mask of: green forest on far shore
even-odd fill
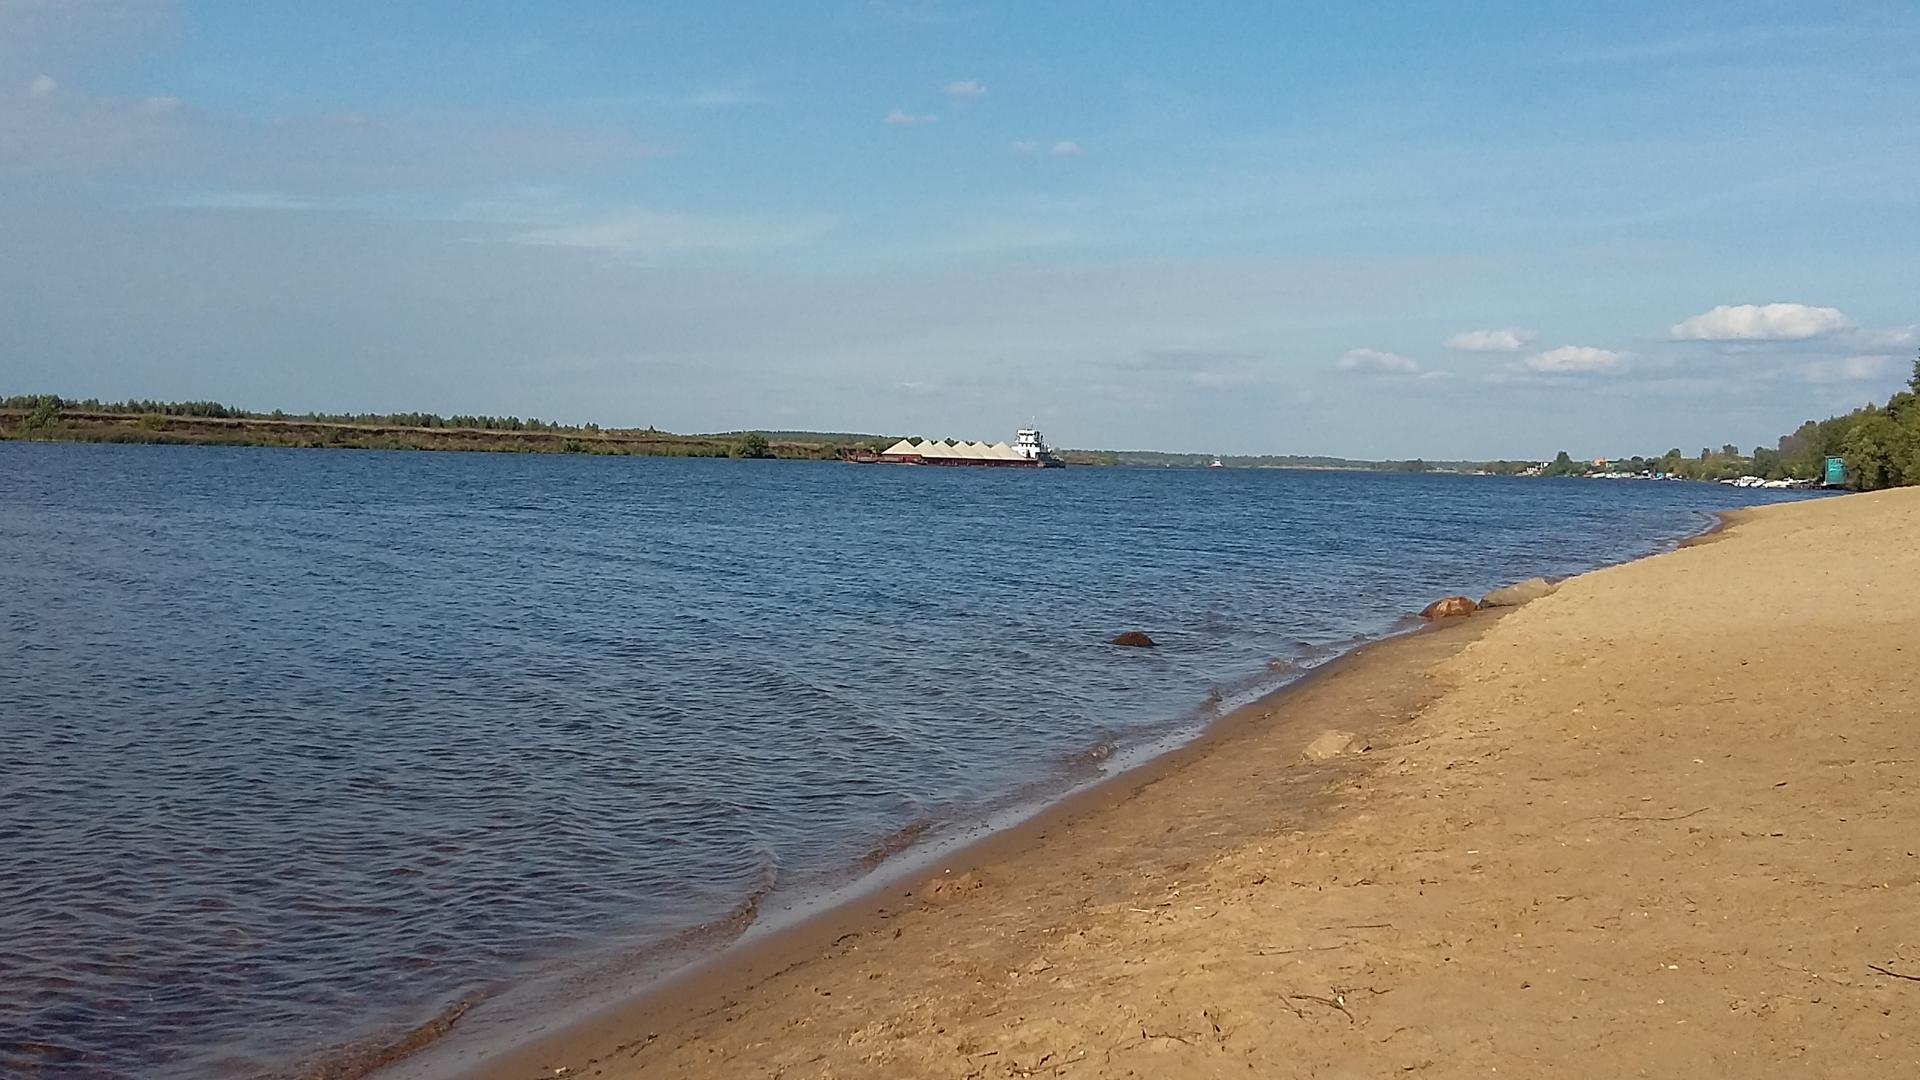
[[[1771,480],[1821,481],[1828,457],[1840,457],[1846,464],[1847,486],[1857,491],[1920,484],[1920,358],[1916,358],[1907,388],[1894,393],[1884,405],[1869,404],[1843,415],[1808,421],[1770,447],[1757,447],[1746,455],[1730,444],[1717,451],[1703,448],[1698,457],[1686,457],[1677,447],[1659,455],[1610,460],[1603,465],[1573,459],[1563,450],[1541,473],[1550,476],[1583,475],[1606,471],[1662,473],[1691,479],[1714,480],[1752,475]],[[1529,464],[1501,462],[1493,466],[1512,466]]]

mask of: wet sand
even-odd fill
[[[1108,1077],[1476,1075],[1914,1076],[1920,1062],[1920,490],[1902,491],[1741,511],[1714,542],[1582,576],[1516,612],[1484,613],[1371,647],[1226,720],[1200,742],[950,858],[944,873],[836,910],[588,1021],[541,1033],[468,1069],[474,1077]],[[1355,736],[1347,751],[1313,761],[1306,750],[1330,730]]]

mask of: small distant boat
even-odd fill
[[[1211,460],[1208,467],[1218,469],[1226,467],[1220,456],[1214,455]]]

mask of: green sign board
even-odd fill
[[[1843,486],[1847,481],[1845,459],[1838,456],[1830,456],[1825,459],[1825,484],[1829,486]]]

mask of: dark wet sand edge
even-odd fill
[[[959,847],[920,874],[886,884],[758,938],[733,945],[602,1010],[524,1032],[507,1049],[479,1049],[430,1062],[390,1060],[395,1076],[413,1073],[406,1065],[431,1064],[431,1075],[473,1080],[517,1080],[579,1073],[598,1059],[639,1044],[670,1037],[727,1008],[755,986],[776,975],[832,956],[837,943],[874,932],[896,914],[919,905],[916,895],[932,876],[980,871],[1037,855],[1049,846],[1074,844],[1076,832],[1092,833],[1091,820],[1127,811],[1126,805],[1145,790],[1241,740],[1271,738],[1326,726],[1324,712],[1307,710],[1324,683],[1343,679],[1342,697],[1372,698],[1421,682],[1430,667],[1480,637],[1505,612],[1496,610],[1442,621],[1356,647],[1281,688],[1222,717],[1185,744],[1052,803],[1015,824]],[[1714,512],[1710,526],[1674,546],[1685,547],[1715,541],[1746,518],[1745,510]]]

